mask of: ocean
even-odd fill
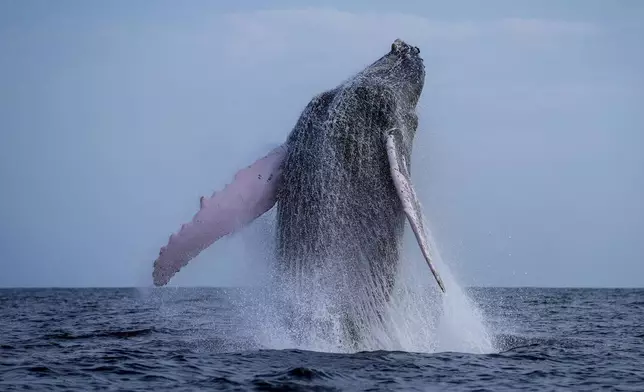
[[[456,317],[446,325],[435,324],[433,333],[423,332],[423,325],[398,330],[399,340],[384,349],[349,352],[319,343],[296,347],[280,337],[281,330],[264,317],[265,305],[250,306],[248,298],[263,298],[263,294],[249,289],[187,288],[157,289],[0,289],[0,390],[85,391],[95,390],[144,391],[197,391],[201,390],[382,391],[390,390],[413,391],[644,391],[644,289],[469,288],[463,293],[478,312],[485,334],[472,330],[468,317]],[[440,318],[456,310],[442,309]]]

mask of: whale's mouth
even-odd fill
[[[412,95],[417,95],[412,101],[416,102],[422,90],[422,86],[425,73],[425,67],[424,60],[420,55],[420,51],[419,47],[411,45],[400,39],[396,39],[391,45],[391,51],[382,58],[383,64],[387,64],[389,67],[388,71],[393,78],[408,82],[414,87],[410,91]]]

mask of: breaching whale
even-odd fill
[[[425,68],[418,48],[397,39],[385,55],[343,83],[314,97],[304,109],[285,143],[251,165],[238,172],[231,183],[208,198],[201,197],[199,210],[192,220],[171,236],[154,263],[153,278],[155,285],[163,286],[187,263],[215,241],[244,227],[277,204],[276,258],[281,276],[302,280],[313,271],[332,274],[336,277],[329,280],[340,290],[387,300],[394,284],[406,219],[410,224],[421,251],[440,289],[444,292],[445,287],[432,262],[420,204],[411,180],[411,156],[413,140],[418,126],[416,107],[424,86]]]

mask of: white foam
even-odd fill
[[[260,347],[271,349],[298,349],[315,351],[348,353],[357,351],[394,350],[432,353],[445,351],[475,353],[489,353],[495,351],[491,337],[486,327],[482,314],[462,288],[448,266],[441,258],[429,232],[433,259],[446,286],[447,294],[442,294],[421,255],[415,240],[407,238],[394,292],[389,304],[384,323],[370,322],[368,326],[369,332],[362,345],[356,348],[343,341],[342,322],[336,310],[338,296],[320,286],[313,287],[315,279],[303,285],[309,289],[302,291],[302,286],[292,284],[280,287],[272,286],[258,294],[249,294],[238,304],[241,312],[245,331]],[[298,318],[297,314],[308,313],[311,318]],[[292,312],[293,308],[301,312]]]

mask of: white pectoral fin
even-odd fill
[[[167,284],[171,277],[203,250],[222,237],[232,233],[248,224],[267,211],[275,204],[277,188],[281,178],[281,164],[286,154],[286,146],[282,145],[274,149],[267,155],[236,174],[232,182],[226,186],[223,190],[216,192],[209,198],[204,197],[200,198],[200,209],[189,223],[184,224],[178,232],[171,235],[167,245],[161,248],[158,258],[154,262],[153,278],[155,285],[160,286]]]
[[[395,128],[387,132],[386,139],[386,147],[388,159],[390,167],[390,172],[399,197],[402,203],[404,211],[411,226],[424,257],[441,290],[445,293],[445,287],[432,262],[429,250],[429,243],[423,223],[422,212],[419,201],[411,181],[411,177],[408,171],[400,139],[396,140],[396,134],[400,131]]]

